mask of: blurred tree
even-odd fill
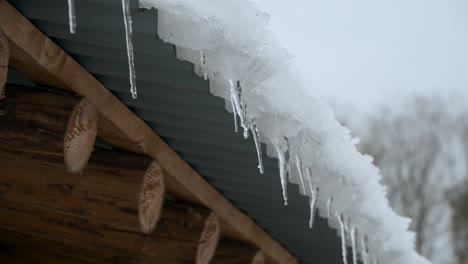
[[[357,131],[362,140],[360,147],[361,151],[374,157],[374,163],[381,169],[384,183],[388,189],[388,195],[391,205],[398,213],[413,218],[411,229],[416,232],[416,249],[435,263],[467,263],[466,258],[456,261],[455,250],[455,242],[459,244],[460,238],[455,238],[454,233],[467,232],[467,222],[460,223],[454,219],[463,217],[459,207],[452,207],[447,192],[468,177],[466,168],[468,153],[468,120],[458,111],[453,111],[452,107],[447,107],[447,102],[435,97],[428,98],[416,97],[396,111],[385,110],[363,122],[352,131]],[[465,251],[468,251],[468,238],[464,238]],[[466,202],[462,207],[466,208]]]

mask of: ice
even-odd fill
[[[363,235],[362,237],[361,235],[361,253],[362,263],[365,264],[370,264],[368,259],[369,257],[367,242],[367,236]]]
[[[265,173],[264,172],[263,160],[261,147],[260,136],[257,126],[254,120],[252,123],[251,128],[254,139],[255,144],[258,158],[258,168],[261,174]]]
[[[287,205],[287,181],[302,185],[299,176],[291,175],[290,164],[290,157],[300,156],[303,169],[309,168],[314,177],[313,186],[320,189],[320,195],[317,199],[318,204],[327,204],[327,199],[333,195],[333,212],[339,212],[351,219],[354,227],[369,237],[369,251],[383,263],[408,264],[425,264],[430,263],[415,251],[414,242],[415,236],[413,232],[408,231],[410,219],[397,215],[389,206],[385,187],[381,183],[381,176],[378,169],[372,163],[372,159],[356,150],[357,141],[352,139],[350,131],[339,123],[330,107],[324,103],[318,92],[311,88],[313,85],[305,80],[303,73],[294,60],[294,56],[287,51],[269,28],[269,15],[258,8],[255,3],[247,0],[228,1],[206,0],[195,1],[189,0],[139,0],[141,8],[158,8],[158,34],[161,39],[175,45],[178,51],[178,58],[192,62],[199,69],[207,68],[209,78],[210,92],[225,99],[226,103],[244,130],[244,135],[249,133],[252,119],[254,120],[262,136],[259,141],[266,144],[266,155],[278,158],[284,201]],[[312,193],[307,189],[304,194],[312,198]],[[329,222],[333,226],[337,226],[333,217]],[[199,74],[204,77],[202,69]]]
[[[316,209],[318,201],[319,194],[319,190],[317,187],[313,187],[311,179],[309,177],[309,186],[311,195],[310,202],[310,211],[309,228],[312,228],[314,222]]]
[[[327,217],[330,218],[331,214],[331,208],[333,200],[333,198],[334,197],[330,196],[327,201],[326,208],[327,206]]]
[[[68,0],[68,9],[69,25],[69,29],[71,34],[75,34],[76,32],[76,16],[75,5],[75,1],[73,0]]]
[[[284,205],[288,205],[287,184],[287,168],[285,155],[279,144],[279,142],[274,139],[273,138],[272,142],[277,152],[278,158],[278,163],[279,167],[280,177],[282,188],[284,201]]]
[[[296,157],[296,164],[298,172],[300,179],[302,189],[304,194],[306,193],[305,188],[304,179],[303,175],[302,162],[299,156],[297,154]]]
[[[126,42],[127,52],[129,71],[130,86],[131,86],[130,90],[133,100],[137,98],[136,75],[134,59],[134,53],[132,35],[132,22],[130,10],[129,0],[122,0],[122,5],[124,20],[126,36]]]
[[[247,116],[246,105],[242,103],[241,98],[242,100],[242,88],[240,84],[240,81],[234,81],[230,80],[229,83],[230,90],[231,94],[231,103],[233,106],[233,113],[236,113],[239,117],[242,128],[243,127],[244,131],[243,136],[247,139],[249,135],[249,125],[247,120]],[[236,124],[237,126],[237,121]]]
[[[346,239],[346,229],[342,213],[336,212],[336,216],[339,222],[340,227],[341,241],[342,247],[342,251],[343,263],[346,264],[347,264],[347,258]]]
[[[357,231],[356,229],[351,227],[350,233],[351,243],[352,250],[353,264],[357,264],[358,263],[357,254],[357,246],[356,241]]]
[[[200,50],[200,61],[201,69],[201,73],[204,79],[207,80],[208,78],[208,72],[206,66],[206,55],[202,52],[204,51]]]

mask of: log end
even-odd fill
[[[164,181],[163,170],[159,164],[154,160],[149,166],[146,171],[144,176],[142,185],[140,193],[139,204],[139,220],[140,226],[142,230],[146,235],[153,231],[161,215],[162,206],[164,201],[164,194],[165,190]]]
[[[9,51],[8,40],[5,35],[3,31],[0,29],[0,100],[4,98],[5,96],[5,89],[4,89],[7,78],[9,59]]]
[[[68,170],[73,173],[81,172],[85,167],[92,152],[97,133],[97,112],[95,107],[85,98],[78,103],[73,110],[67,126],[64,138],[64,161]]]
[[[251,264],[263,264],[267,263],[265,261],[265,257],[262,251],[258,251],[254,256],[252,260]]]
[[[212,212],[206,220],[204,228],[202,232],[199,245],[197,251],[196,264],[206,264],[210,262],[214,255],[217,247],[220,236],[220,225],[217,216]]]

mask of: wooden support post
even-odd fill
[[[140,183],[143,177],[148,178],[148,173],[144,176],[145,170],[137,169],[143,162],[134,162],[138,155],[98,150],[90,160],[89,165],[79,176],[68,173],[62,168],[37,166],[10,161],[0,160],[1,175],[0,180],[0,229],[14,230],[52,241],[66,241],[71,245],[87,245],[89,249],[104,248],[112,252],[116,256],[127,256],[159,263],[208,263],[213,255],[219,236],[219,225],[215,216],[207,209],[166,201],[163,206],[152,205],[147,208],[163,207],[154,219],[160,218],[153,232],[147,235],[140,231],[138,216]],[[164,176],[153,171],[163,171],[157,167],[157,163],[152,163],[146,172],[151,171],[154,183]],[[117,165],[113,167],[108,167],[109,163]],[[156,198],[162,196],[157,192]],[[99,158],[93,158],[99,154]]]
[[[266,263],[265,257],[261,251],[247,244],[240,241],[236,241],[228,238],[223,237],[219,242],[218,246],[212,260],[209,264],[262,264]]]
[[[47,156],[50,162],[61,167],[64,161],[70,171],[77,172],[82,170],[92,151],[97,132],[97,114],[95,109],[87,100],[69,92],[55,89],[6,85],[10,88],[8,97],[0,102],[0,109],[3,113],[0,117],[0,148],[14,152],[22,151],[22,157],[32,159],[38,156]]]
[[[4,98],[5,96],[5,90],[4,88],[7,78],[9,59],[9,51],[8,40],[5,35],[2,29],[0,27],[0,100]]]

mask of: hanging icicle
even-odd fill
[[[301,183],[302,191],[303,189],[304,194],[306,194],[306,192],[304,180],[303,175],[302,162],[299,156],[300,155],[296,155],[296,165],[300,179]]]
[[[259,132],[257,126],[255,122],[255,120],[253,120],[252,123],[251,128],[254,139],[255,144],[257,152],[258,160],[258,168],[261,174],[265,173],[264,172],[263,158],[262,155],[261,145]]]
[[[132,37],[132,22],[130,10],[129,0],[122,0],[122,5],[124,20],[126,36],[126,41],[128,61],[129,71],[129,77],[130,81],[132,98],[136,99],[137,97],[136,78],[136,74],[134,62],[134,53]]]
[[[314,223],[316,208],[317,208],[319,193],[319,188],[315,187],[315,189],[312,185],[311,180],[309,180],[309,185],[311,194],[310,205],[310,213],[309,224],[309,228],[312,228]]]
[[[357,247],[356,242],[357,230],[355,228],[351,228],[350,230],[350,234],[352,250],[353,264],[357,264],[358,263],[357,254]]]
[[[233,106],[233,113],[237,114],[239,117],[242,128],[243,126],[244,132],[244,138],[248,139],[249,133],[249,125],[247,120],[247,116],[246,105],[241,103],[242,89],[242,88],[240,84],[240,81],[235,82],[229,79],[231,98],[231,103]],[[237,120],[235,117],[235,126],[237,126]],[[237,127],[236,130],[237,132]]]
[[[233,112],[234,124],[234,129],[236,133],[238,132],[238,128],[237,115],[237,111],[234,103],[233,96],[231,96],[231,103]]]
[[[327,217],[330,218],[331,214],[331,208],[333,200],[333,198],[334,197],[330,196],[327,201]]]
[[[286,171],[287,179],[291,179],[291,162],[290,149],[290,145],[289,140],[285,135],[284,138],[286,142],[285,160],[286,164]]]
[[[75,1],[73,0],[68,0],[68,7],[69,25],[69,29],[71,34],[75,34],[76,32],[76,16],[75,5]]]
[[[369,258],[367,242],[368,239],[366,235],[363,235],[361,238],[361,253],[362,263],[365,264],[370,264],[368,258]]]
[[[208,78],[208,72],[206,66],[206,57],[205,53],[201,50],[200,51],[200,61],[201,69],[201,73],[203,76],[204,80],[207,80]]]
[[[342,213],[336,212],[336,216],[339,222],[340,228],[341,238],[342,250],[343,264],[347,264],[347,258],[346,239],[345,224],[344,222]]]
[[[278,142],[274,139],[271,139],[272,143],[276,150],[278,155],[278,163],[282,188],[283,193],[284,203],[286,205],[288,205],[287,184],[287,171],[285,155]]]

